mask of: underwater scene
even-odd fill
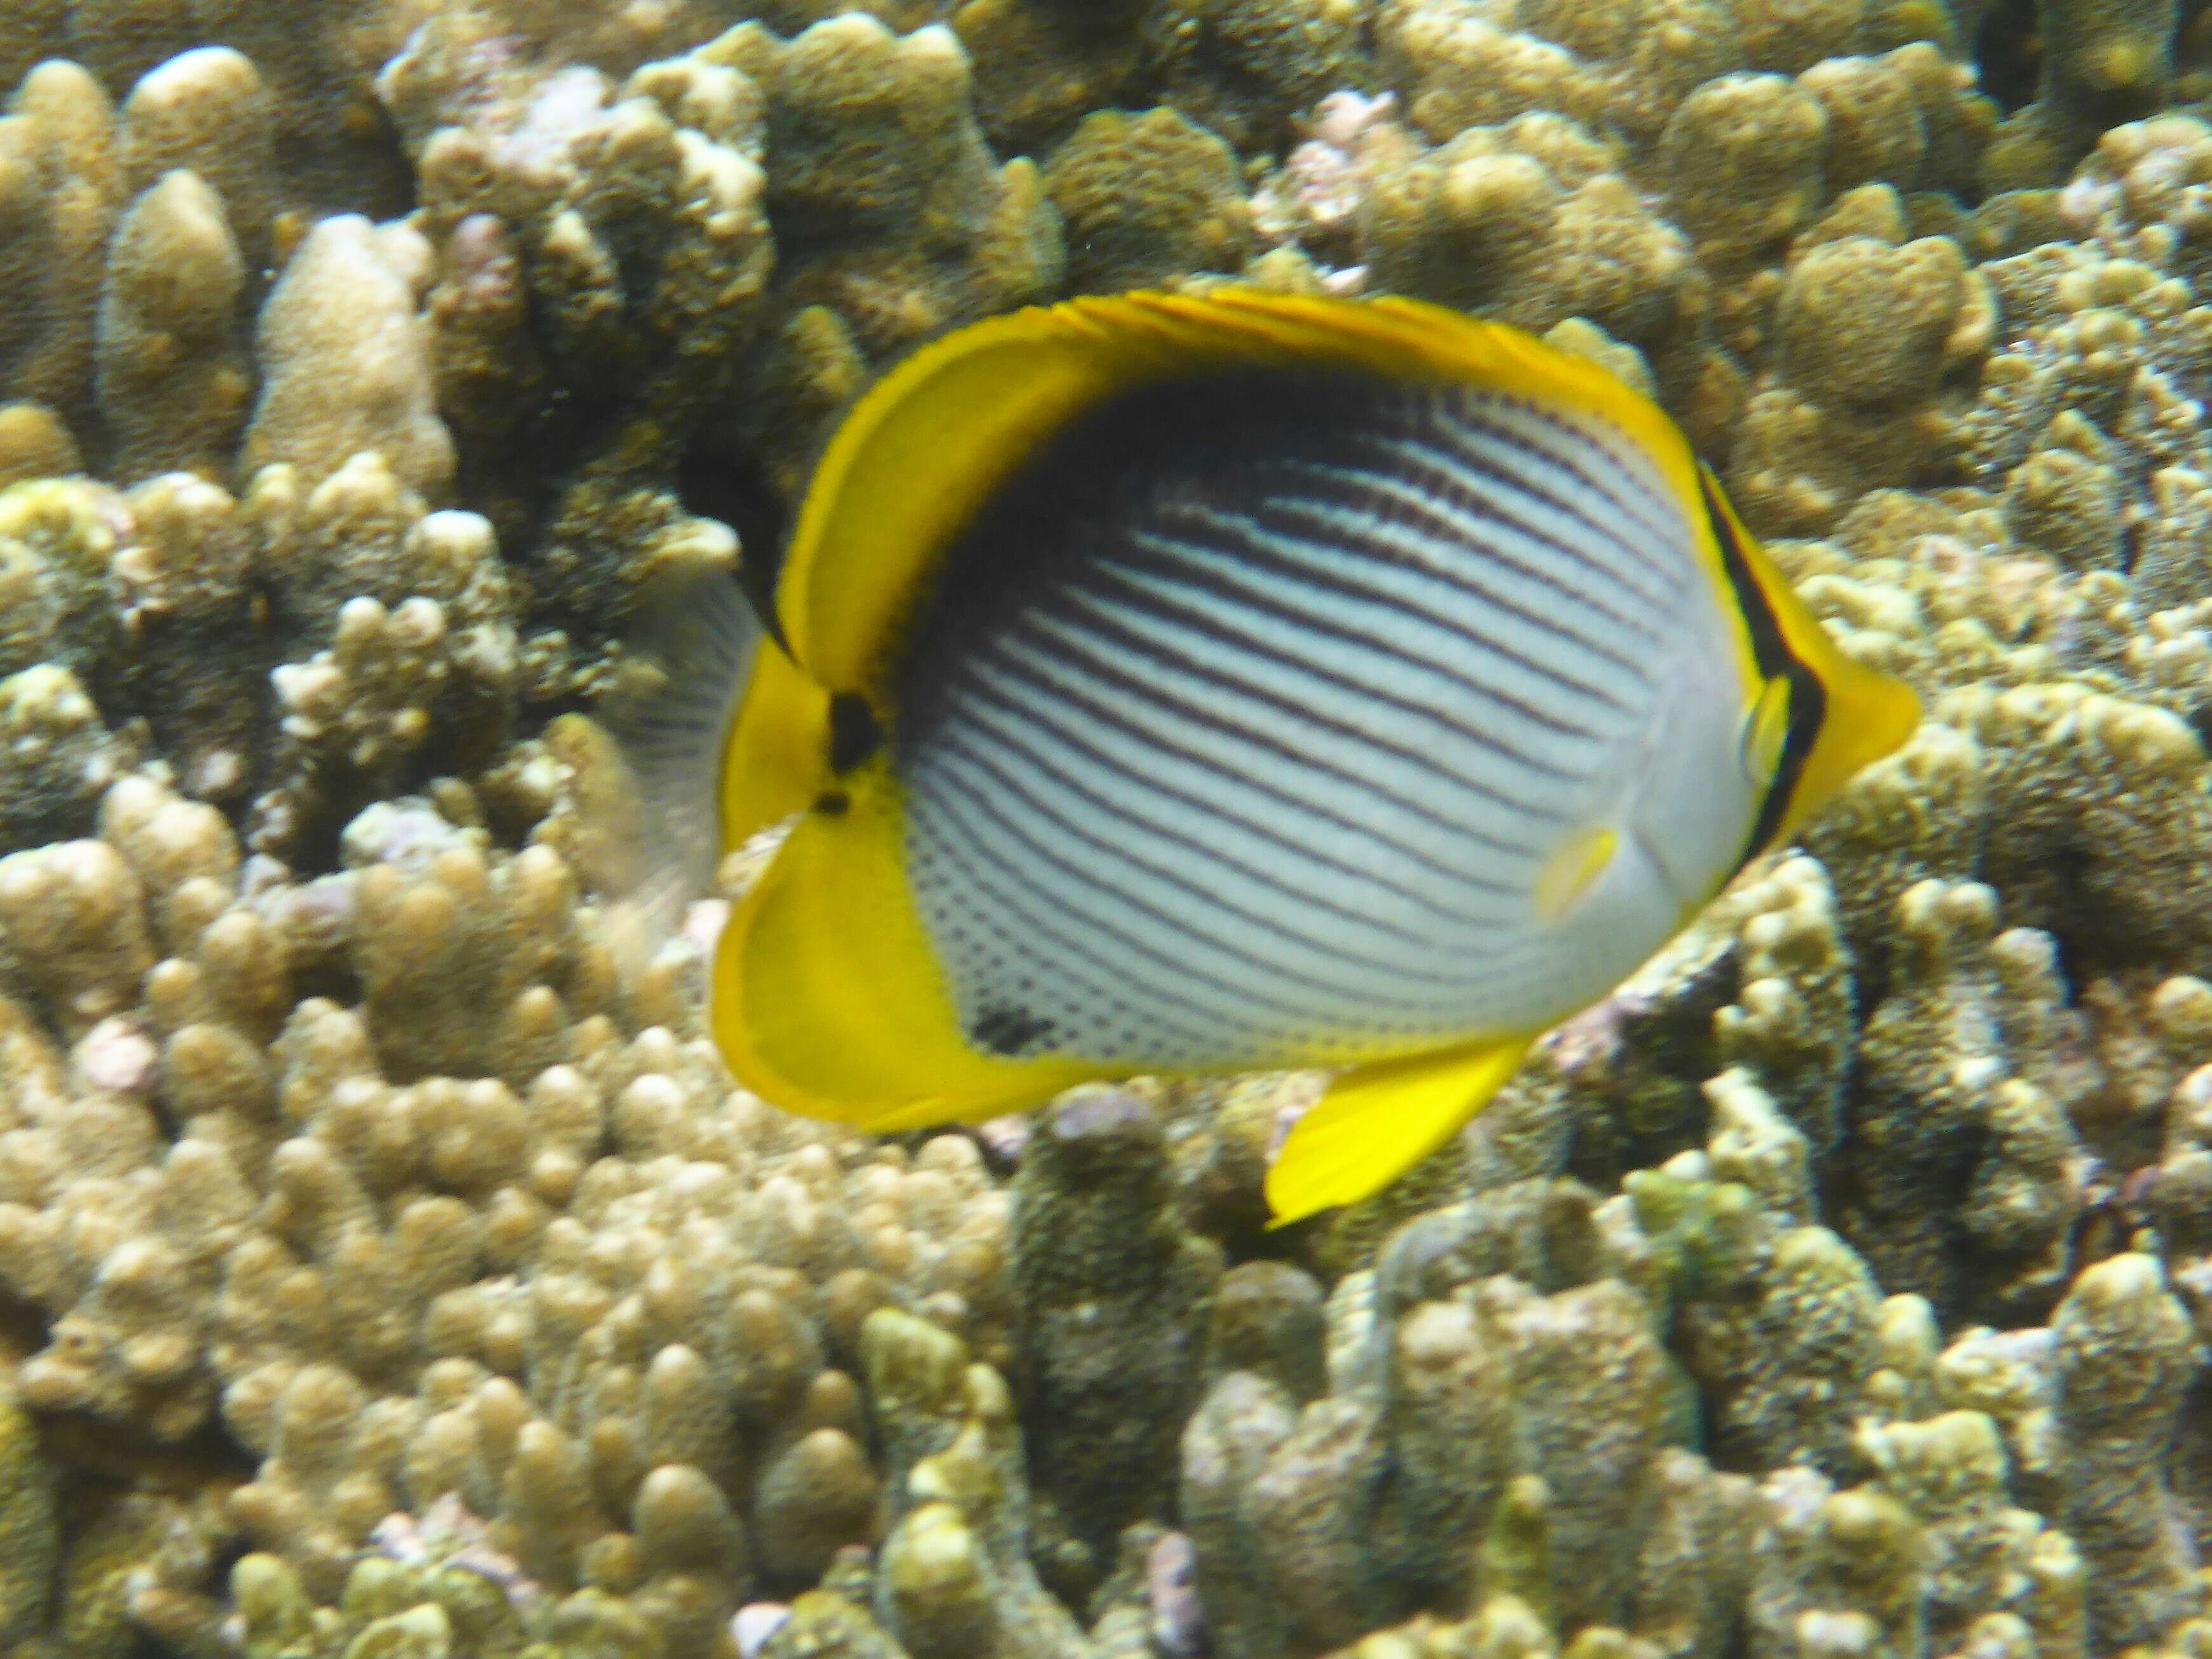
[[[0,36],[0,1659],[2206,1659],[2212,1623],[2212,6],[2160,0],[3,0]]]

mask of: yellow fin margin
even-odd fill
[[[1356,1067],[1334,1079],[1323,1099],[1296,1123],[1267,1176],[1266,1190],[1273,1227],[1283,1226],[1331,1207],[1358,1202],[1382,1189],[1443,1145],[1514,1074],[1535,1038],[1524,1036],[1423,1054]]]
[[[718,945],[712,1012],[715,1036],[738,1080],[777,1107],[878,1132],[983,1117],[1036,1104],[1099,1073],[1079,1060],[1004,1059],[970,1048],[912,899],[901,855],[901,811],[896,786],[880,761],[839,781],[842,810],[813,810],[799,820],[767,871],[734,912]]]

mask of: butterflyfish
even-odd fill
[[[1902,744],[1920,717],[1909,687],[1844,655],[1803,606],[1668,416],[1607,371],[1513,329],[1410,300],[1297,297],[1237,289],[1080,299],[967,325],[909,356],[860,399],[829,441],[799,509],[763,614],[747,616],[734,588],[694,610],[716,669],[677,672],[678,793],[648,805],[726,849],[787,819],[789,829],[718,939],[710,1023],[738,1079],[775,1106],[886,1133],[1021,1110],[1086,1080],[1327,1067],[1335,1079],[1285,1138],[1266,1182],[1278,1224],[1372,1194],[1443,1144],[1509,1079],[1535,1038],[1614,989],[1759,853],[1783,841],[1863,767]]]

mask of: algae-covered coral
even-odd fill
[[[664,1656],[1230,1659],[2179,1655],[2212,1642],[2212,1418],[2203,1346],[2212,1316],[2212,439],[2205,29],[2175,0],[930,0],[177,6],[15,4],[0,51],[0,1648],[29,1656]],[[1381,1200],[1283,1237],[1261,1231],[1261,1170],[1311,1079],[1079,1092],[1031,1123],[890,1145],[788,1118],[732,1087],[700,1025],[699,925],[642,962],[621,927],[626,795],[598,702],[629,684],[635,623],[671,582],[765,559],[825,426],[885,362],[963,320],[1074,291],[1237,277],[1291,289],[1419,294],[1545,332],[1662,396],[1844,647],[1914,681],[1931,708],[1923,731],[1609,1001],[1555,1036],[1468,1134]]]

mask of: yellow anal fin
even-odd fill
[[[884,756],[846,775],[799,817],[765,872],[733,913],[718,945],[711,1012],[716,1039],[738,1081],[776,1107],[880,1133],[990,1115],[1036,1103],[1098,1073],[1089,1062],[1046,1055],[1017,1058],[978,1051],[964,1036],[954,1000],[915,902],[903,860],[902,805]]]
[[[1041,1108],[1076,1082],[1094,1080],[1086,1075],[1073,1081],[1066,1075],[1053,1075],[1038,1081],[1016,1081],[996,1091],[986,1091],[963,1097],[934,1096],[902,1102],[879,1103],[859,1109],[847,1120],[854,1127],[873,1135],[892,1135],[954,1123],[970,1123]]]
[[[1437,1051],[1358,1066],[1338,1076],[1322,1101],[1295,1124],[1265,1182],[1273,1227],[1285,1225],[1330,1207],[1357,1202],[1381,1190],[1443,1144],[1511,1077],[1534,1040],[1530,1036]]]

